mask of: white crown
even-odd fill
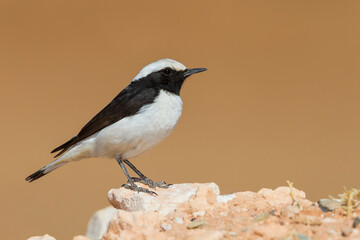
[[[135,77],[132,81],[135,81],[147,76],[148,75],[154,72],[156,72],[169,67],[170,68],[174,69],[176,71],[182,71],[186,70],[186,67],[182,64],[181,63],[171,59],[162,59],[155,62],[151,63],[143,68]]]

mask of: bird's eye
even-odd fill
[[[170,68],[167,68],[162,71],[163,73],[164,74],[168,76],[171,75],[172,71]]]

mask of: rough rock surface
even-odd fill
[[[93,215],[88,224],[86,235],[87,238],[92,239],[101,239],[103,235],[106,231],[108,227],[109,222],[114,214],[115,214],[116,210],[114,207],[110,206],[109,207],[99,210]]]
[[[55,238],[47,234],[46,234],[42,236],[34,236],[27,239],[29,240],[56,240]]]
[[[329,211],[322,211],[318,205],[306,199],[305,193],[294,188],[280,187],[274,190],[264,188],[257,192],[239,192],[226,195],[219,195],[219,188],[215,183],[194,184],[176,184],[167,189],[156,189],[157,196],[152,196],[148,194],[134,192],[124,188],[110,190],[108,194],[109,201],[116,209],[109,222],[109,216],[97,222],[102,226],[108,226],[105,233],[103,234],[104,229],[93,224],[88,231],[93,232],[91,228],[103,230],[95,231],[103,240],[124,239],[208,239],[212,240],[221,239],[299,239],[303,240],[320,239],[360,239],[360,224],[355,225],[356,217],[360,215],[360,209],[356,208],[352,216],[344,216],[344,212],[340,207]],[[89,239],[82,236],[76,236],[75,240]]]

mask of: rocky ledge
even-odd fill
[[[156,189],[157,197],[144,193],[137,193],[124,188],[109,190],[108,197],[111,206],[95,213],[89,223],[86,236],[76,236],[73,240],[100,239],[106,240],[121,239],[206,239],[210,240],[214,239],[298,239],[302,240],[319,239],[360,239],[359,226],[359,219],[360,209],[356,209],[347,217],[340,203],[330,200],[323,200],[320,204],[312,202],[306,199],[305,193],[292,187],[280,187],[274,190],[264,188],[257,192],[239,192],[221,196],[218,186],[214,183],[208,183],[202,184],[192,183],[190,184],[176,184],[167,189]],[[32,237],[31,240],[46,239],[55,239],[48,235],[38,237]]]

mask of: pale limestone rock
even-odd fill
[[[179,224],[183,224],[184,222],[182,217],[175,217],[173,220],[174,222]]]
[[[293,200],[290,195],[290,191],[291,190],[287,189],[284,191],[279,191],[279,194],[281,194],[282,198],[279,198],[279,196],[274,195],[274,190],[266,188],[262,188],[262,189],[258,191],[259,196],[260,195],[265,199],[274,203],[286,205],[291,204]],[[299,195],[295,193],[295,196]]]
[[[140,192],[138,193],[125,188],[115,189],[111,189],[108,194],[109,202],[116,208],[130,212],[137,211],[152,212],[157,211],[163,216],[165,216],[172,212],[180,205],[187,202],[192,198],[202,197],[196,203],[208,204],[206,197],[213,195],[216,197],[219,193],[219,188],[215,183],[197,184],[184,183],[182,184],[171,185],[168,189],[157,188],[156,192],[159,196],[153,196],[149,194]],[[142,185],[144,187],[148,187],[143,185]]]
[[[167,231],[168,231],[172,230],[172,226],[173,225],[169,224],[162,223],[160,226],[162,230]]]
[[[169,218],[180,224],[184,224],[184,217],[180,216],[168,217],[176,211],[184,215],[187,208],[190,209],[192,214],[198,216],[204,216],[206,212],[204,209],[211,207],[217,203],[217,197],[220,191],[217,185],[213,183],[207,183],[205,184],[178,184],[170,186],[167,190],[158,188],[156,192],[159,196],[154,196],[144,193],[139,193],[123,188],[110,190],[108,194],[109,201],[115,208],[119,209],[114,215],[109,225],[108,230],[103,237],[104,240],[121,239],[169,239],[167,233],[171,234],[173,227],[166,219]],[[220,239],[223,234],[217,231],[201,231],[189,232],[188,239],[194,239],[197,235],[212,239]]]
[[[254,230],[254,233],[265,239],[284,239],[289,233],[289,229],[285,226],[273,223],[269,223],[271,224],[264,224],[260,226],[256,226]]]
[[[158,239],[162,239],[161,236],[156,236],[160,234],[159,233],[161,222],[165,221],[165,217],[161,215],[157,212],[146,212],[140,211],[134,212],[130,212],[119,210],[115,214],[110,222],[107,232],[104,234],[103,238],[104,240],[123,239]]]
[[[106,231],[108,227],[108,225],[112,217],[116,212],[117,211],[114,207],[110,206],[109,207],[99,210],[93,215],[88,224],[87,230],[86,233],[86,237],[90,239],[101,239],[101,238]]]
[[[81,235],[77,235],[79,236],[76,236],[72,239],[75,240],[91,240],[91,239]]]
[[[28,240],[56,240],[55,238],[47,234],[46,234],[42,236],[36,236],[28,238]],[[73,237],[73,240],[92,240],[84,236],[80,235]]]
[[[290,188],[288,187],[279,187],[274,190],[265,188],[264,188],[257,192],[259,193],[266,201],[272,205],[276,206],[283,205],[287,205],[292,204],[294,200],[293,199],[290,194]],[[304,192],[293,188],[293,192],[294,196],[297,200],[299,200],[302,205],[309,205],[313,204],[310,201],[306,200],[306,196]]]
[[[351,235],[351,234],[353,230],[351,227],[347,226],[343,226],[341,229],[342,236],[346,237]]]
[[[202,239],[211,240],[219,240],[224,238],[225,232],[221,231],[213,230],[196,229],[198,230],[194,230],[188,234],[187,235],[185,238],[185,240],[198,240]]]
[[[56,240],[55,238],[47,234],[46,234],[42,236],[34,236],[27,239],[29,240]]]
[[[256,209],[256,210],[260,211],[264,211],[268,210],[271,206],[260,194],[253,192],[245,191],[247,192],[240,192],[234,193],[236,197],[232,200],[228,201],[227,204],[230,208],[237,207],[239,207],[239,210],[244,213],[252,211]]]
[[[305,198],[305,193],[294,188],[280,187],[274,190],[264,188],[257,192],[239,192],[226,195],[219,195],[219,188],[215,183],[199,184],[192,184],[179,184],[173,185],[168,189],[156,189],[157,197],[148,194],[135,192],[123,188],[110,190],[108,195],[110,203],[117,208],[113,216],[110,212],[107,218],[98,221],[105,227],[108,219],[112,216],[107,229],[102,238],[104,240],[141,240],[154,239],[158,240],[197,239],[215,240],[224,239],[285,239],[295,236],[312,237],[317,240],[319,236],[341,234],[350,239],[360,239],[359,230],[355,228],[349,228],[353,221],[334,210],[331,214],[325,217],[319,207]],[[89,240],[83,236],[77,236],[73,240]],[[89,229],[93,230],[100,225],[95,224]],[[338,226],[335,230],[332,226]],[[142,187],[148,186],[138,184]],[[35,240],[46,238],[35,238]],[[296,231],[293,229],[296,224]],[[357,209],[356,214],[360,213]]]
[[[193,212],[192,214],[194,218],[196,218],[200,216],[205,216],[206,212],[207,211],[202,210],[202,211]]]
[[[219,202],[226,203],[234,199],[236,196],[235,194],[228,194],[226,195],[221,195],[217,196],[217,201]]]

